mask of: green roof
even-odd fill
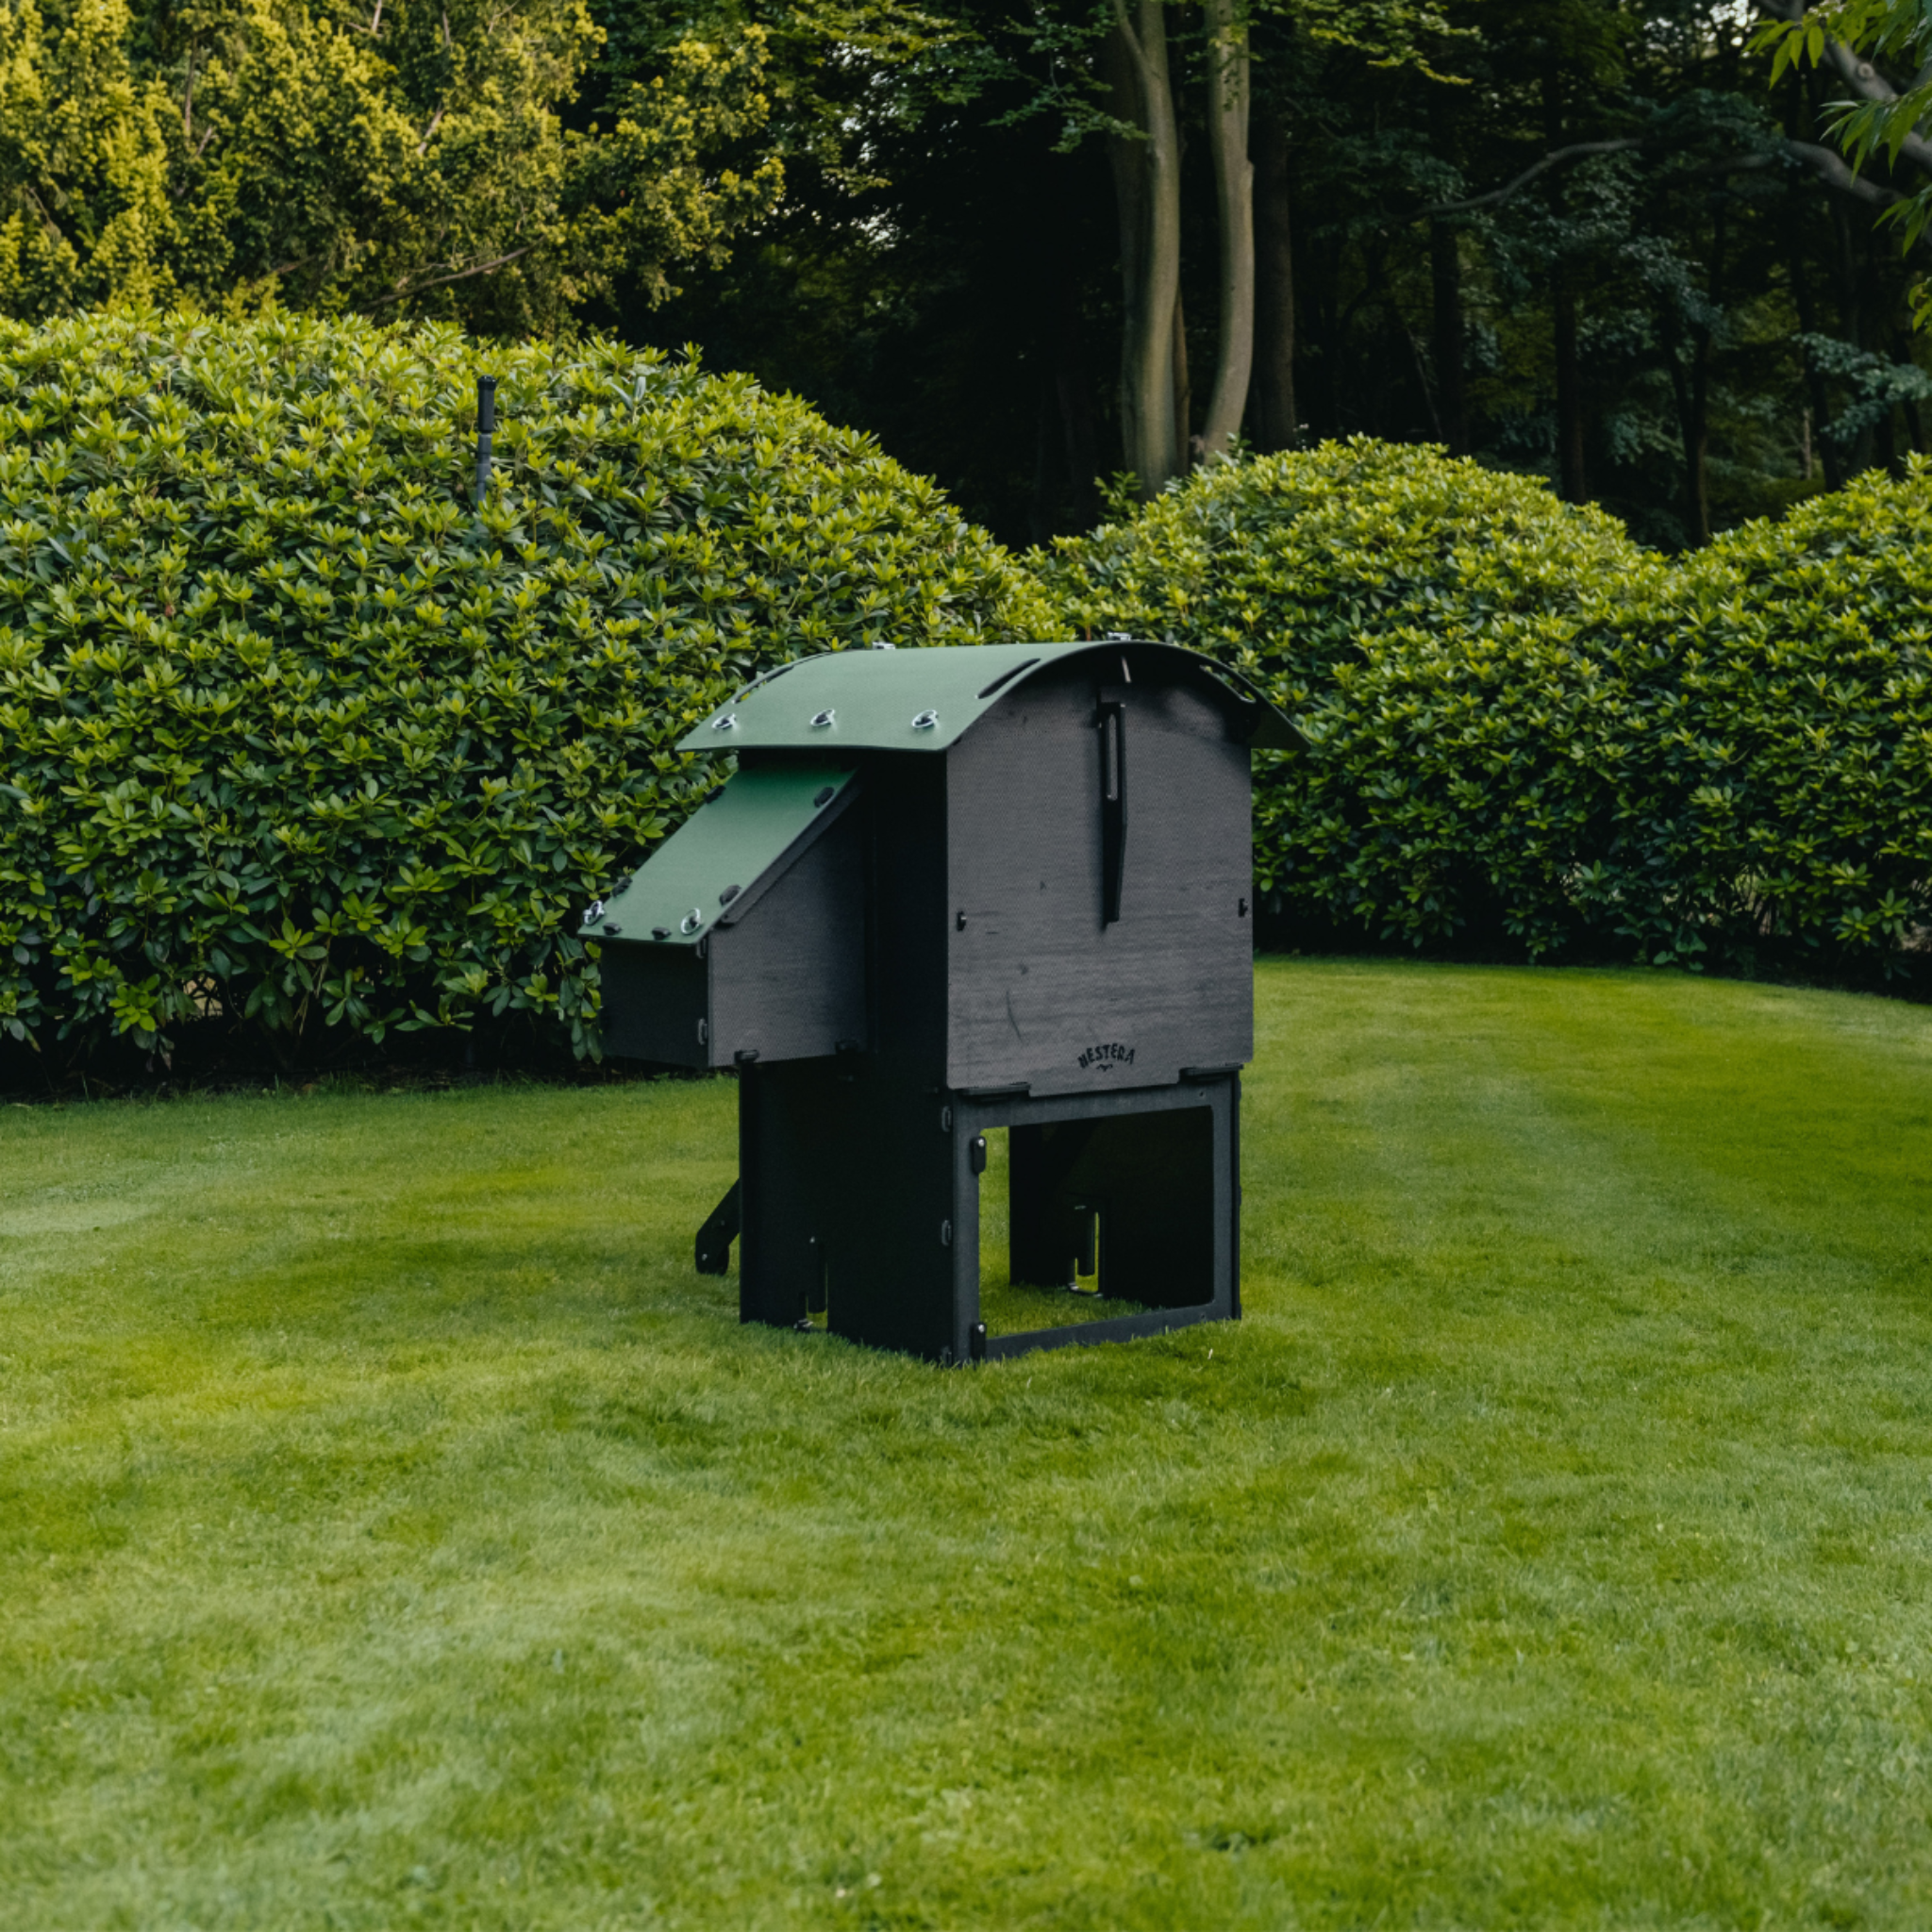
[[[729,925],[752,906],[849,801],[856,774],[850,766],[828,759],[740,772],[661,844],[625,888],[586,918],[583,937],[693,945],[716,925]]]
[[[838,651],[803,658],[767,674],[719,708],[679,743],[680,751],[727,754],[747,749],[806,748],[828,751],[943,751],[1037,671],[1081,653],[1119,653],[1123,641]],[[1247,741],[1259,748],[1299,749],[1304,741],[1288,720],[1238,675],[1196,653],[1134,640],[1129,646],[1138,658],[1157,651],[1190,668],[1223,696],[1232,716],[1252,724]]]

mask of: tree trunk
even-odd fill
[[[1909,395],[1901,398],[1900,410],[1912,452],[1923,453],[1925,447],[1923,418],[1918,401]],[[1913,363],[1909,343],[1904,340],[1894,341],[1892,359],[1902,366],[1910,367]]]
[[[1257,446],[1265,452],[1295,447],[1300,430],[1295,380],[1295,307],[1289,155],[1286,131],[1279,122],[1264,116],[1257,130],[1254,192],[1257,253],[1257,340],[1254,374],[1255,406],[1252,428]]]
[[[1217,367],[1202,435],[1204,455],[1209,458],[1225,454],[1240,429],[1249,390],[1255,341],[1256,268],[1253,165],[1249,155],[1249,55],[1245,30],[1236,20],[1235,0],[1204,0],[1208,76],[1207,128],[1216,191],[1219,235],[1219,308]]]
[[[1830,397],[1823,373],[1807,340],[1804,351],[1804,366],[1810,410],[1806,435],[1807,481],[1810,475],[1809,453],[1815,445],[1828,489],[1836,491],[1843,482],[1841,451],[1824,432],[1831,420]],[[1785,206],[1785,237],[1788,255],[1788,275],[1801,333],[1807,339],[1820,332],[1812,289],[1804,259],[1801,200],[1788,191]],[[1812,133],[1806,80],[1793,68],[1788,106],[1788,130],[1792,140],[1809,139]]]
[[[1180,457],[1174,435],[1175,391],[1174,343],[1179,286],[1180,219],[1179,141],[1170,78],[1163,0],[1115,0],[1106,53],[1115,117],[1141,131],[1142,139],[1112,138],[1109,142],[1120,224],[1124,306],[1121,389],[1124,455],[1143,500],[1153,496],[1178,472]]]
[[[1184,475],[1193,467],[1196,453],[1191,430],[1191,400],[1183,297],[1177,288],[1173,311],[1172,353],[1174,445],[1177,453],[1175,475]]]
[[[1709,370],[1711,352],[1711,333],[1707,327],[1696,330],[1694,357],[1690,375],[1690,416],[1686,441],[1686,528],[1691,544],[1701,548],[1709,542],[1711,534],[1707,476]]]
[[[1831,210],[1837,242],[1841,339],[1861,349],[1866,348],[1862,266],[1849,214],[1834,196]],[[1871,426],[1866,424],[1841,451],[1844,471],[1851,475],[1860,475],[1873,465],[1874,439]]]
[[[1062,329],[1059,341],[1060,353],[1056,379],[1073,518],[1075,530],[1090,530],[1099,524],[1102,512],[1097,482],[1097,464],[1091,392],[1075,312]]]
[[[1804,347],[1804,368],[1809,405],[1809,424],[1816,428],[1815,447],[1824,471],[1827,488],[1836,491],[1843,483],[1842,454],[1834,440],[1824,433],[1831,419],[1830,398],[1823,373],[1808,340]],[[1805,270],[1794,210],[1790,220],[1788,275],[1802,336],[1809,338],[1819,333],[1810,281]],[[1807,427],[1807,445],[1814,441]]]
[[[1076,228],[1074,164],[1068,157],[1053,153],[1041,141],[1035,229],[1036,351],[1044,388],[1041,434],[1051,439],[1051,450],[1042,443],[1036,448],[1036,483],[1032,520],[1036,543],[1059,531],[1058,513],[1067,509],[1076,531],[1095,527],[1101,514],[1092,394],[1083,336],[1074,240]],[[1063,478],[1067,490],[1063,502],[1052,494],[1055,475]]]
[[[1687,360],[1681,337],[1670,343],[1669,366],[1684,456],[1681,515],[1687,545],[1699,548],[1710,541],[1707,475],[1709,330],[1699,328],[1692,331],[1690,354]]]
[[[1055,485],[1058,439],[1056,386],[1050,373],[1042,369],[1038,377],[1033,479],[1028,518],[1029,538],[1034,546],[1044,547],[1054,535]]]
[[[1452,455],[1467,455],[1469,446],[1465,380],[1465,336],[1458,232],[1447,222],[1438,221],[1431,224],[1430,251],[1433,301],[1433,357],[1436,374],[1436,408],[1441,438]]]

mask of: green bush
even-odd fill
[[[1292,714],[1325,697],[1337,666],[1359,660],[1366,641],[1403,627],[1439,636],[1464,636],[1507,615],[1573,613],[1603,585],[1644,571],[1649,558],[1606,512],[1559,504],[1541,481],[1447,458],[1437,450],[1357,438],[1306,451],[1208,464],[1141,508],[1087,536],[1061,540],[1037,568],[1067,624],[1084,635],[1117,630],[1177,641],[1236,664]]]
[[[239,325],[148,316],[0,327],[0,1029],[36,1046],[125,1035],[151,1049],[200,1014],[253,1024],[290,1057],[337,1040],[522,1013],[595,1050],[595,961],[575,937],[575,913],[670,830],[715,777],[669,748],[731,686],[783,658],[888,635],[902,645],[1030,633],[1038,602],[1019,569],[927,484],[791,399],[604,342],[481,348],[453,332],[275,319]],[[495,483],[480,512],[469,503],[477,373],[500,377]]]
[[[1775,523],[1751,524],[1675,564],[1639,550],[1608,518],[1559,505],[1540,483],[1490,475],[1435,453],[1357,442],[1209,468],[1124,523],[1063,545],[1041,574],[1073,620],[1090,629],[1152,629],[1238,662],[1296,714],[1312,744],[1307,756],[1261,762],[1256,800],[1257,884],[1313,937],[1518,947],[1532,958],[1613,956],[1653,960],[1890,969],[1932,912],[1932,724],[1926,655],[1932,625],[1932,466],[1916,461],[1902,481],[1870,475]]]
[[[1302,724],[1312,743],[1309,755],[1257,760],[1256,862],[1258,888],[1317,932],[1427,943],[1495,926],[1535,951],[1550,950],[1573,924],[1562,885],[1599,804],[1561,783],[1577,750],[1575,707],[1594,696],[1594,678],[1565,648],[1585,607],[1650,584],[1660,565],[1604,512],[1560,504],[1542,483],[1421,448],[1355,439],[1306,451],[1209,465],[1144,508],[1087,537],[1063,541],[1038,568],[1067,625],[1170,637],[1240,667]]]
[[[1641,608],[1605,609],[1578,641],[1612,667],[1621,700],[1602,720],[1604,771],[1614,786],[1617,840],[1590,892],[1599,919],[1652,958],[1805,951],[1831,959],[1887,959],[1932,917],[1932,462],[1915,457],[1898,481],[1874,472],[1798,507],[1783,522],[1744,525],[1665,575]]]
[[[1316,752],[1259,793],[1260,845],[1279,857],[1288,893],[1303,910],[1418,944],[1472,935],[1512,939],[1533,957],[1608,954],[1661,963],[1892,972],[1932,915],[1932,466],[1917,460],[1902,481],[1871,474],[1775,523],[1750,524],[1674,566],[1649,565],[1574,609],[1436,636],[1409,626],[1370,639],[1307,718]]]

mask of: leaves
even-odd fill
[[[1823,64],[1833,42],[1838,42],[1838,61],[1861,55],[1866,62],[1859,71],[1873,83],[1866,99],[1833,103],[1833,135],[1858,169],[1880,148],[1895,166],[1909,141],[1917,137],[1932,106],[1932,83],[1923,75],[1926,55],[1932,51],[1932,10],[1924,0],[1825,0],[1794,21],[1770,21],[1759,25],[1753,38],[1753,47],[1774,49],[1773,82],[1791,67]],[[1909,253],[1932,220],[1932,187],[1923,187],[1895,203],[1881,218],[1904,227],[1903,248]],[[1874,75],[1872,62],[1890,58],[1921,77],[1899,91]],[[1922,288],[1915,299],[1915,322],[1924,327],[1932,309]]]
[[[784,178],[776,158],[756,156],[741,173],[716,163],[757,141],[768,118],[765,40],[758,27],[735,28],[714,42],[683,38],[664,51],[660,70],[625,87],[604,125],[568,133],[561,118],[602,36],[582,0],[208,0],[137,14],[122,0],[89,0],[45,12],[40,0],[0,0],[0,312],[34,320],[103,304],[192,300],[229,313],[284,307],[461,316],[473,325],[506,334],[556,327],[566,307],[626,283],[661,301],[678,262],[718,258],[724,243],[774,207]]]
[[[604,341],[479,351],[454,331],[278,319],[238,325],[150,314],[0,329],[0,1027],[39,1043],[125,1033],[145,1044],[208,1009],[283,1036],[470,1025],[480,1013],[520,1014],[597,1050],[597,974],[576,915],[669,832],[722,774],[671,748],[736,683],[790,656],[891,636],[903,645],[1030,633],[1039,603],[1014,564],[927,484],[791,399]],[[467,504],[478,368],[499,377],[495,474],[484,511]]]
[[[1044,575],[1078,625],[1167,635],[1236,662],[1298,716],[1314,748],[1307,757],[1263,761],[1256,795],[1257,884],[1316,930],[1424,945],[1458,941],[1517,946],[1534,958],[1611,953],[1665,964],[1780,957],[1893,968],[1915,930],[1932,922],[1932,466],[1918,458],[1899,483],[1870,474],[1774,523],[1752,523],[1675,564],[1637,550],[1607,517],[1557,504],[1542,486],[1416,450],[1358,442],[1208,468],[1130,520],[1060,545]]]

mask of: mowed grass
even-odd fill
[[[1932,1911],[1932,1012],[1870,999],[1659,976],[1274,960],[1258,968],[1258,1054],[1246,1086],[1245,1322],[954,1373],[735,1322],[735,1287],[691,1272],[691,1233],[733,1175],[733,1093],[725,1083],[0,1109],[0,1912],[6,1926],[1151,1926],[1927,1924]]]

